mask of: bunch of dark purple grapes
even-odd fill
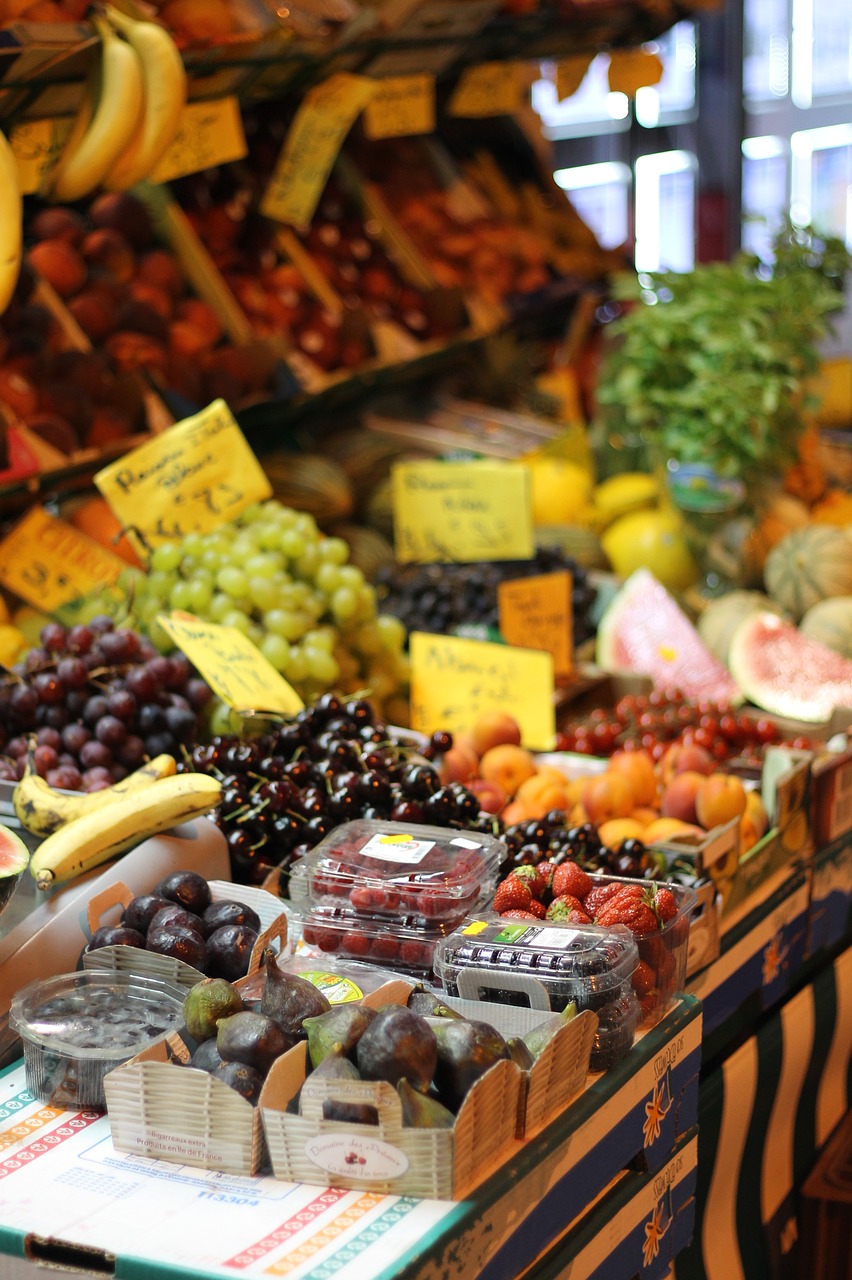
[[[602,843],[595,824],[589,822],[568,826],[566,813],[562,810],[552,810],[540,818],[513,824],[504,830],[502,837],[509,855],[500,870],[500,878],[504,877],[519,865],[536,865],[547,860],[557,865],[568,860],[575,862],[586,871],[638,878],[659,879],[666,873],[665,859],[647,848],[641,840],[633,838],[625,840],[616,850]]]
[[[183,655],[162,656],[147,639],[127,628],[117,628],[106,614],[68,628],[57,622],[44,625],[39,643],[0,680],[0,778],[13,781],[21,777],[29,764],[54,787],[75,791],[98,790],[113,784],[152,757],[162,754],[180,755],[183,748],[194,746],[203,734],[206,708],[211,700],[211,690]]]
[[[220,736],[192,751],[186,768],[215,775],[224,783],[218,819],[228,844],[233,881],[260,885],[274,868],[281,869],[280,890],[285,895],[290,866],[337,826],[358,817],[499,833],[499,822],[481,810],[477,797],[460,783],[443,783],[432,760],[451,745],[450,735],[438,733],[420,750],[377,718],[371,703],[364,699],[346,699],[329,692],[286,722],[252,741]]]

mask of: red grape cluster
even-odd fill
[[[183,655],[162,656],[148,640],[127,628],[116,628],[113,620],[104,615],[68,628],[57,622],[44,625],[38,645],[0,681],[0,778],[13,781],[22,777],[28,763],[54,787],[75,791],[94,791],[114,784],[149,758],[164,753],[179,756],[182,747],[194,745],[200,738],[211,691]]]

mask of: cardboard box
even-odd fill
[[[848,935],[852,921],[852,837],[847,835],[816,851],[813,861],[807,933],[806,957],[811,958],[821,951],[832,947]]]

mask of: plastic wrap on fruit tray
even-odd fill
[[[301,941],[311,955],[334,955],[382,965],[396,973],[421,979],[431,976],[435,947],[455,926],[457,921],[426,924],[422,916],[398,915],[394,919],[386,915],[369,915],[348,905],[319,906],[309,909],[301,918]]]
[[[484,892],[496,886],[497,873],[506,853],[505,844],[490,835],[471,831],[361,818],[337,827],[303,858],[310,899],[315,906],[340,906],[343,902],[356,911],[380,918],[419,917],[418,923],[457,922],[478,904]]]

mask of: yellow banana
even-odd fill
[[[70,821],[101,809],[122,796],[136,793],[157,780],[174,775],[177,767],[176,759],[169,754],[162,754],[155,757],[113,786],[94,792],[69,793],[56,790],[36,773],[28,774],[15,784],[12,800],[16,816],[22,827],[33,834],[46,837]]]
[[[141,116],[143,104],[143,84],[141,63],[136,51],[112,29],[105,20],[93,16],[92,21],[101,37],[97,81],[89,83],[82,105],[56,165],[46,177],[43,193],[50,199],[63,202],[81,199],[98,187],[133,137]]]
[[[14,293],[20,271],[22,255],[22,201],[16,160],[11,147],[4,134],[0,131],[0,315],[5,311]]]
[[[205,814],[216,806],[221,794],[221,783],[207,774],[185,773],[155,781],[139,792],[121,797],[97,811],[72,820],[44,840],[37,848],[30,861],[30,870],[38,889],[47,890],[56,884],[68,881],[128,850],[149,837]]]
[[[135,50],[141,63],[144,97],[141,121],[134,136],[107,175],[104,184],[110,190],[125,190],[148,177],[175,136],[180,124],[182,111],[186,100],[187,80],[182,58],[173,38],[166,28],[153,21],[137,20],[107,5],[107,17]]]

